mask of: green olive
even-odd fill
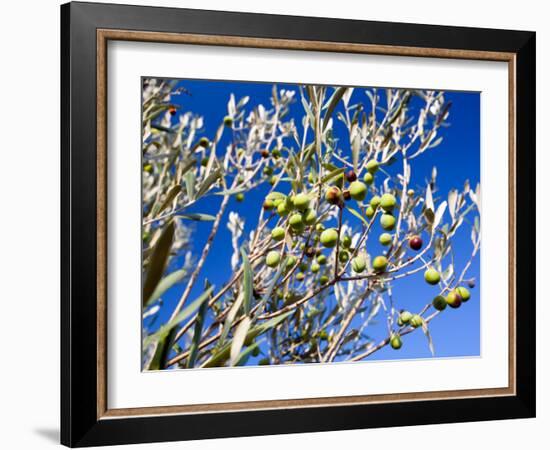
[[[290,207],[290,203],[288,199],[284,199],[277,207],[277,211],[280,216],[285,216],[289,214],[291,208]]]
[[[424,322],[424,320],[420,315],[416,314],[412,316],[409,322],[412,327],[417,328],[422,326]]]
[[[338,241],[338,234],[337,230],[333,228],[330,228],[325,230],[321,233],[320,240],[321,244],[327,248],[331,248],[335,247]]]
[[[383,272],[387,269],[388,262],[387,258],[384,256],[378,256],[376,257],[375,257],[372,264],[373,264],[373,269],[377,272]]]
[[[402,341],[399,335],[394,333],[390,339],[390,344],[393,349],[396,350],[400,349],[402,346]]]
[[[288,269],[292,268],[296,263],[297,262],[297,258],[295,256],[291,255],[289,256],[288,256],[285,262],[285,267]]]
[[[342,246],[345,248],[350,248],[351,244],[352,244],[352,240],[350,236],[348,235],[344,235],[341,241]]]
[[[396,204],[396,199],[392,194],[386,193],[384,194],[383,194],[381,198],[380,205],[385,211],[390,212],[393,210]]]
[[[379,163],[375,160],[371,160],[367,162],[366,167],[367,171],[371,173],[372,174],[376,173],[376,172],[379,168]]]
[[[357,201],[362,201],[366,198],[367,188],[366,184],[360,181],[355,181],[350,184],[349,191],[352,198]]]
[[[380,223],[383,229],[388,230],[393,230],[395,226],[396,222],[396,220],[394,216],[390,214],[385,213],[381,215],[380,222]]]
[[[461,286],[456,288],[457,293],[460,295],[462,302],[467,302],[470,298],[471,296],[469,290],[466,288]]]
[[[430,268],[425,271],[424,275],[425,281],[429,284],[434,285],[438,284],[440,280],[440,276],[439,272],[432,268]]]
[[[298,194],[294,197],[292,202],[294,207],[299,210],[305,210],[309,207],[310,199],[308,195],[303,193],[299,193],[301,194]]]
[[[346,263],[349,259],[350,256],[348,252],[344,250],[341,250],[339,254],[338,258],[341,263]]]
[[[372,197],[370,201],[370,205],[375,211],[380,204],[381,198],[378,196],[376,195]]]
[[[352,259],[351,264],[352,270],[357,273],[362,273],[366,268],[367,263],[365,257],[361,255],[358,255]]]
[[[314,209],[307,209],[303,215],[303,222],[307,225],[313,225],[317,219],[317,215]]]
[[[285,235],[285,231],[284,228],[280,227],[277,227],[272,230],[271,235],[272,239],[276,241],[280,241],[284,239]]]
[[[413,316],[409,311],[402,311],[399,316],[399,318],[402,322],[404,324],[408,324]]]
[[[439,311],[443,311],[447,306],[447,302],[445,298],[441,295],[438,295],[433,299],[432,304],[435,309]]]
[[[381,245],[386,246],[390,245],[393,239],[391,234],[387,233],[382,233],[379,238],[379,241]]]
[[[363,179],[364,183],[365,183],[370,186],[372,184],[374,180],[374,176],[372,173],[368,172],[364,175]]]
[[[276,251],[271,251],[267,254],[266,259],[266,265],[269,267],[275,267],[280,263],[281,257],[280,253]]]
[[[292,229],[296,230],[300,230],[303,226],[303,219],[301,214],[300,213],[296,213],[291,215],[289,219],[289,223]]]
[[[317,263],[321,265],[325,265],[327,262],[327,257],[323,254],[321,254],[316,257],[316,259]]]

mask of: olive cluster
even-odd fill
[[[470,291],[465,287],[459,286],[449,291],[449,292],[446,296],[442,295],[437,295],[432,301],[432,306],[438,311],[443,311],[448,306],[454,309],[459,308],[461,304],[467,302],[471,297]],[[422,327],[425,323],[425,319],[419,314],[414,314],[406,310],[400,312],[397,321],[397,325],[400,327],[404,327],[409,326],[413,328]],[[402,340],[399,332],[395,332],[390,335],[389,342],[391,347],[396,350],[400,349],[402,346]],[[435,273],[439,281],[439,273],[432,269],[428,270],[433,270],[432,275]],[[429,283],[433,285],[438,283]]]
[[[271,230],[271,239],[276,243],[287,239],[293,248],[298,247],[302,255],[309,259],[309,263],[301,262],[295,275],[296,281],[303,281],[308,270],[313,274],[320,273],[319,282],[324,284],[329,281],[327,276],[321,268],[327,264],[327,257],[323,255],[321,249],[317,244],[322,240],[321,236],[326,231],[322,223],[318,222],[317,212],[312,206],[312,194],[304,192],[288,196],[273,192],[266,197],[263,206],[264,210],[271,211],[282,219],[279,225]],[[271,250],[266,255],[265,262],[268,267],[274,268],[279,266],[283,260],[283,251]],[[298,262],[298,257],[294,255],[288,255],[284,261],[285,271],[294,268]],[[285,301],[290,302],[293,298],[288,298],[291,294],[286,293]],[[299,236],[304,238],[300,243]]]

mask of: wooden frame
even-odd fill
[[[191,10],[73,3],[62,6],[62,416],[62,444],[77,446],[261,434],[347,429],[366,427],[535,416],[534,314],[534,271],[518,268],[515,261],[520,258],[534,261],[534,245],[522,245],[525,236],[534,236],[535,197],[534,192],[534,96],[535,34],[527,32],[475,29],[213,12]],[[290,400],[126,409],[108,409],[106,398],[106,243],[106,135],[106,53],[108,40],[138,41],[392,55],[505,61],[509,68],[509,174],[510,178],[509,207],[509,295],[509,388]],[[214,424],[219,432],[214,435],[208,431]],[[515,199],[526,199],[520,206]],[[295,30],[285,34],[280,29]],[[437,415],[432,406],[437,402]]]

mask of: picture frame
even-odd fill
[[[73,447],[307,432],[534,417],[535,413],[535,221],[535,33],[531,32],[350,20],[72,2],[61,6],[61,409],[61,443]],[[111,409],[108,404],[107,249],[108,240],[107,219],[107,137],[109,132],[107,112],[107,44],[112,41],[149,42],[160,44],[262,49],[318,52],[454,60],[499,61],[508,64],[508,153],[499,157],[508,159],[508,240],[505,244],[508,251],[508,387],[498,388],[272,400],[210,403],[201,405],[151,405],[141,408]]]

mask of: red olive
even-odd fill
[[[346,174],[346,178],[348,182],[352,182],[357,180],[357,176],[355,172],[353,170],[349,170]]]
[[[409,244],[410,248],[416,251],[420,250],[422,247],[423,243],[422,239],[418,236],[414,236],[409,240]]]

